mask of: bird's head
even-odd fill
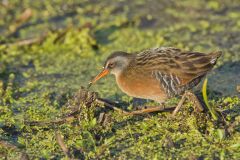
[[[128,67],[129,64],[132,58],[132,54],[126,53],[127,52],[118,51],[117,52],[113,52],[106,60],[104,64],[103,70],[90,82],[90,84],[94,83],[103,77],[109,74],[114,74],[116,77],[120,75],[125,68]]]

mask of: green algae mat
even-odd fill
[[[7,159],[222,159],[240,159],[240,44],[240,2],[236,0],[186,0],[182,1],[150,0],[129,1],[125,0],[109,1],[85,0],[68,2],[61,0],[54,1],[4,0],[0,2],[0,159]],[[214,120],[209,111],[198,113],[194,112],[192,104],[187,102],[174,119],[169,112],[163,112],[141,115],[124,115],[120,112],[108,108],[95,102],[97,96],[119,102],[120,107],[125,110],[133,111],[133,98],[123,94],[118,88],[112,75],[101,80],[91,88],[91,92],[87,93],[81,86],[87,86],[89,81],[100,71],[105,59],[111,52],[119,50],[130,52],[134,52],[149,48],[162,46],[171,46],[180,48],[184,50],[193,50],[207,53],[213,51],[222,50],[223,54],[213,71],[207,76],[208,80],[207,90],[209,103],[217,112],[221,120]],[[174,98],[167,102],[167,106],[175,106],[180,98]],[[196,87],[196,92],[201,91],[202,84]]]

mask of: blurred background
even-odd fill
[[[59,110],[71,95],[82,86],[86,86],[91,79],[100,71],[106,57],[113,51],[119,51],[135,52],[154,47],[169,46],[180,48],[184,50],[192,50],[207,53],[218,50],[222,50],[224,54],[219,60],[217,66],[208,76],[209,80],[208,89],[211,98],[219,99],[227,97],[231,99],[225,103],[232,103],[231,97],[239,97],[240,86],[240,44],[240,0],[184,0],[180,1],[170,0],[140,0],[136,1],[122,0],[111,1],[107,0],[55,0],[49,1],[45,0],[0,0],[0,88],[2,117],[0,118],[1,126],[10,127],[6,130],[1,128],[0,133],[12,141],[17,142],[27,147],[27,152],[38,157],[58,157],[61,152],[54,144],[49,144],[54,137],[54,133],[50,132],[38,133],[37,135],[28,137],[27,132],[18,131],[24,127],[23,120],[41,120],[54,118],[60,114]],[[116,85],[112,75],[101,80],[91,90],[99,92],[100,96],[119,101],[131,101],[132,99],[121,92]],[[111,155],[119,156],[126,153],[122,146],[116,146],[116,151],[110,150]],[[178,153],[181,158],[185,158],[190,155],[179,149]],[[75,140],[68,140],[67,144],[71,146],[77,141],[75,136]],[[135,158],[139,155],[132,149],[131,153]],[[191,148],[197,146],[198,142],[188,145]],[[78,146],[84,142],[79,140]],[[106,137],[111,139],[111,133]],[[199,151],[199,155],[206,151]],[[219,152],[213,149],[212,153]],[[39,145],[42,149],[38,152]],[[73,130],[74,134],[79,133]],[[166,151],[165,156],[169,155]]]
[[[221,0],[211,0],[195,1],[185,0],[180,2],[168,0],[128,1],[123,0],[115,1],[109,1],[105,0],[101,1],[95,0],[69,1],[67,2],[59,0],[54,1],[2,0],[0,4],[0,36],[1,52],[11,52],[6,55],[0,55],[2,59],[0,73],[7,72],[23,72],[21,67],[15,63],[28,63],[24,68],[25,73],[31,67],[41,66],[39,72],[34,72],[40,76],[40,70],[44,71],[45,80],[49,75],[51,81],[65,81],[66,78],[72,81],[65,84],[82,85],[86,85],[88,80],[98,72],[105,58],[113,51],[120,50],[131,52],[139,51],[147,48],[163,46],[171,46],[178,47],[185,50],[194,50],[202,52],[209,52],[217,50],[222,50],[224,54],[219,63],[220,67],[213,78],[210,83],[220,94],[229,95],[237,94],[236,87],[240,79],[238,62],[239,58],[240,25],[239,0],[233,0],[229,1]],[[27,51],[22,50],[13,50],[17,47],[31,47]],[[115,88],[112,83],[108,83],[111,87]],[[4,46],[8,48],[3,51]],[[7,60],[3,60],[5,56]]]

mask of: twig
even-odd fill
[[[17,42],[5,44],[3,45],[10,46],[21,46],[30,45],[43,42],[47,36],[46,32],[45,34],[42,35],[42,36],[35,38],[31,38],[17,41]]]
[[[32,10],[29,8],[27,9],[25,9],[23,13],[22,13],[18,19],[16,19],[14,23],[10,25],[9,29],[9,33],[7,33],[7,37],[9,37],[16,34],[21,27],[22,27],[25,22],[26,22],[31,18],[32,14]]]
[[[72,112],[71,115],[67,117],[63,117],[63,118],[51,121],[29,121],[31,122],[27,121],[25,123],[31,126],[43,126],[57,124],[61,124],[73,121],[75,118],[76,120],[75,113],[78,113],[78,111],[74,111],[74,115]]]
[[[3,147],[12,149],[17,151],[21,153],[21,160],[29,160],[29,157],[26,152],[21,149],[17,146],[9,142],[4,140],[0,140],[0,146],[4,146]]]
[[[7,46],[21,46],[30,45],[38,43],[41,43],[48,37],[49,33],[50,32],[47,32],[38,37],[36,37],[20,40],[16,42],[10,43],[3,43],[0,45]],[[56,43],[60,41],[65,37],[68,32],[69,31],[74,27],[70,26],[62,30],[54,30],[51,32],[57,33],[57,36],[53,42],[54,43]],[[78,28],[79,31],[85,28],[90,28],[91,26],[91,24],[87,23],[82,26]]]
[[[161,106],[156,106],[158,107],[153,107],[145,109],[138,110],[129,112],[127,112],[127,115],[137,115],[141,114],[150,113],[162,111],[173,111],[171,110],[175,109],[175,107],[167,108],[165,108]]]
[[[64,140],[59,132],[57,132],[56,135],[56,140],[62,150],[66,156],[70,159],[72,159],[71,156],[71,155],[68,148],[67,147],[64,143]]]
[[[111,104],[110,103],[105,101],[105,100],[98,98],[97,100],[96,98],[96,102],[101,104],[112,109],[121,113],[125,115],[137,115],[147,113],[149,113],[161,111],[170,111],[174,109],[176,107],[166,108],[165,108],[162,106],[153,107],[139,110],[128,112],[121,109]]]
[[[84,104],[88,106],[95,102],[106,107],[110,108],[123,114],[124,115],[137,115],[146,113],[150,113],[160,111],[168,111],[174,109],[172,108],[165,108],[161,106],[148,108],[134,111],[130,112],[126,111],[115,106],[114,103],[111,102],[107,100],[105,100],[101,98],[96,98],[96,99],[89,101],[89,104]],[[48,121],[32,121],[30,122],[26,121],[25,123],[31,126],[44,126],[56,124],[61,124],[71,122],[78,117],[76,116],[82,111],[78,109],[65,116],[56,120]],[[83,89],[79,91],[81,92],[80,93],[84,95],[89,92],[87,92],[85,93]],[[87,98],[84,96],[78,96],[75,98],[83,100],[82,99],[83,97]],[[86,101],[87,103],[88,101],[88,100]]]
[[[119,108],[118,108],[111,104],[103,100],[103,99],[98,98],[97,97],[96,102],[102,105],[110,108],[121,113],[127,114],[129,113],[125,111]]]

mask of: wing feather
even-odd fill
[[[136,60],[137,66],[143,69],[143,70],[152,72],[152,71],[156,72],[160,72],[162,74],[166,75],[172,79],[174,79],[171,77],[176,77],[177,81],[181,83],[175,84],[173,82],[172,86],[177,87],[174,85],[182,86],[192,82],[193,81],[199,77],[203,77],[208,71],[212,69],[215,64],[217,59],[221,56],[221,52],[215,52],[208,54],[203,53],[199,52],[189,52],[183,51],[179,49],[171,47],[162,47],[160,48],[156,48],[150,49],[143,51],[137,55]],[[167,79],[166,77],[165,80]]]

